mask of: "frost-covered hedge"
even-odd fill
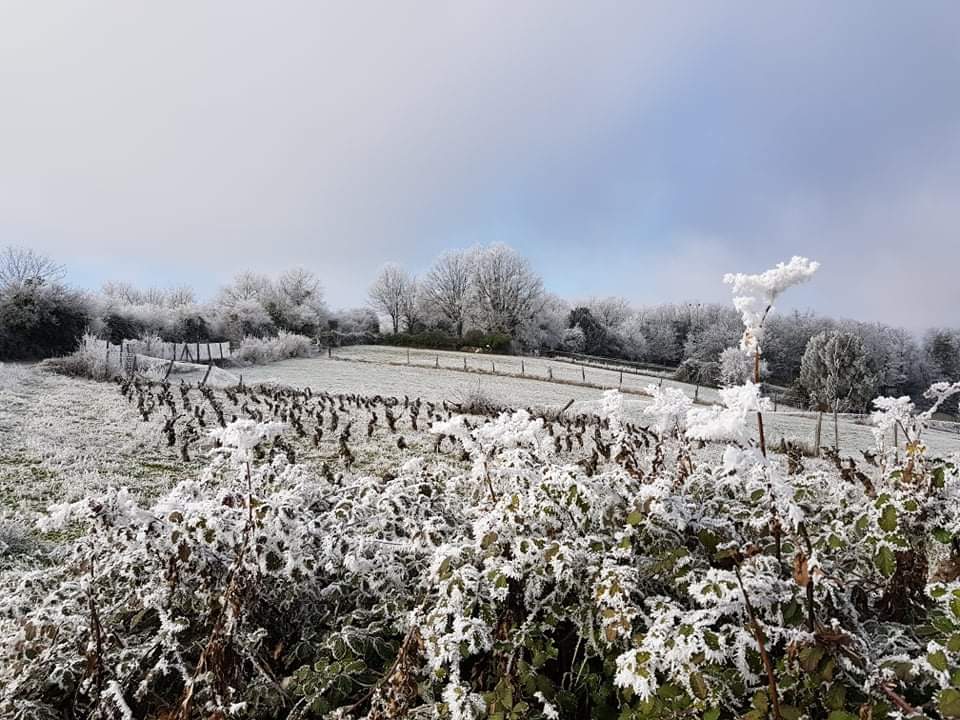
[[[698,462],[693,438],[737,433],[757,405],[755,388],[729,390],[722,408],[694,408],[676,392],[655,393],[648,430],[623,423],[616,391],[607,393],[601,417],[584,426],[594,442],[593,461],[567,465],[557,454],[557,430],[521,410],[481,424],[460,415],[433,425],[432,433],[457,440],[468,464],[417,457],[379,477],[332,474],[316,477],[269,449],[282,426],[240,420],[213,434],[220,445],[207,472],[146,507],[121,488],[51,510],[43,529],[72,529],[63,563],[8,577],[0,595],[0,716],[53,717],[67,709],[77,717],[318,717],[339,708],[344,716],[399,717],[414,712],[441,717],[827,717],[886,717],[911,709],[935,717],[956,717],[960,659],[960,484],[956,464],[926,457],[921,440],[925,422],[904,399],[881,401],[874,419],[880,433],[897,422],[909,436],[909,452],[897,461],[892,449],[879,447],[871,473],[811,472],[731,444],[717,463]],[[934,570],[934,547],[941,542],[948,558]],[[939,387],[941,397],[960,389]]]

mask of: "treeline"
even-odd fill
[[[393,263],[384,268],[369,290],[370,305],[389,321],[393,333],[415,338],[464,338],[468,332],[497,333],[510,338],[513,350],[529,352],[558,350],[674,366],[680,379],[715,384],[736,384],[753,372],[737,347],[744,329],[738,312],[727,304],[680,303],[635,307],[622,297],[591,298],[574,304],[548,293],[526,259],[507,246],[499,244],[443,253],[419,279]],[[833,398],[829,406],[841,405],[843,410],[862,410],[876,394],[919,396],[934,381],[960,379],[960,330],[934,328],[919,340],[906,330],[882,324],[833,319],[806,312],[772,316],[765,330],[763,380],[788,387],[796,404],[820,406],[825,392]],[[802,363],[809,349],[808,366],[813,367],[830,354],[829,390],[812,381],[812,370],[802,382]]]
[[[189,287],[143,290],[123,283],[108,283],[98,292],[79,292],[65,287],[63,267],[31,250],[8,248],[0,254],[0,359],[31,359],[70,352],[85,329],[114,342],[128,338],[159,337],[167,341],[218,341],[271,336],[282,330],[337,344],[378,342],[445,349],[478,348],[500,352],[546,352],[558,350],[675,366],[681,379],[719,384],[738,382],[749,370],[736,348],[744,328],[736,311],[725,304],[680,303],[635,307],[621,297],[592,298],[573,303],[548,292],[527,259],[505,244],[496,244],[442,253],[420,278],[391,263],[382,269],[368,290],[368,306],[332,311],[327,306],[319,276],[299,267],[274,277],[243,271],[206,302],[199,302]],[[802,382],[804,353],[842,350],[845,377],[834,377],[832,394],[843,384],[849,409],[859,409],[874,394],[919,396],[932,381],[960,379],[960,329],[933,329],[919,339],[903,328],[823,317],[806,311],[772,317],[765,332],[763,378],[769,383],[791,387],[798,402],[815,405],[818,389]]]

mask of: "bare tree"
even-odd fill
[[[187,285],[179,285],[169,289],[166,294],[166,300],[168,307],[175,308],[196,304],[196,299],[193,289]]]
[[[143,291],[142,295],[144,304],[158,306],[166,306],[168,303],[169,295],[167,291],[161,288],[151,287]]]
[[[276,288],[282,302],[295,306],[308,305],[314,307],[323,306],[323,291],[321,283],[315,273],[302,267],[298,267],[285,271],[277,281]]]
[[[130,305],[136,305],[143,304],[143,293],[137,288],[130,283],[114,281],[108,281],[101,286],[101,293],[105,298],[125,304]]]
[[[531,321],[544,307],[546,299],[541,278],[533,272],[527,260],[507,245],[498,243],[478,250],[474,278],[478,307],[482,320],[489,330],[503,331],[514,337],[524,323]]]
[[[27,248],[9,246],[0,251],[0,289],[5,289],[30,285],[38,286],[61,280],[65,274],[64,268],[50,258]]]
[[[410,320],[410,314],[415,306],[416,284],[413,278],[405,271],[394,263],[388,263],[383,268],[370,288],[368,293],[370,305],[373,309],[386,315],[390,318],[394,334],[399,333],[401,320]]]
[[[585,305],[599,322],[608,330],[617,330],[630,318],[633,312],[628,301],[624,297],[611,296],[603,298],[590,298]]]
[[[241,301],[255,300],[265,306],[272,297],[274,289],[272,280],[265,275],[249,271],[243,271],[235,276],[231,283],[221,289],[218,295],[218,304],[225,307],[231,306]]]
[[[420,326],[427,316],[428,308],[424,300],[420,285],[416,278],[408,277],[409,281],[402,299],[401,310],[401,317],[404,328],[407,332],[414,332],[419,324]]]
[[[424,296],[453,327],[458,337],[462,336],[469,308],[475,264],[475,253],[468,251],[449,251],[442,254],[436,261],[420,287]]]

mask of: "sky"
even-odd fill
[[[74,285],[95,288],[107,279],[158,287],[190,283],[205,297],[241,269],[275,272],[297,264],[318,272],[332,307],[359,306],[380,266],[394,260],[419,275],[443,249],[506,241],[528,257],[551,291],[571,299],[617,294],[639,303],[728,300],[723,272],[759,271],[799,253],[823,263],[815,280],[784,298],[785,306],[918,328],[960,322],[960,2],[629,2],[600,0],[279,2],[45,2],[6,0],[0,9],[0,243],[32,247],[63,262]]]

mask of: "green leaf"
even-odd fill
[[[769,704],[769,700],[766,693],[763,691],[757,691],[752,699],[752,707],[759,711],[764,712],[768,709]]]
[[[805,647],[800,651],[799,656],[800,664],[806,672],[811,673],[815,671],[824,653],[824,649],[815,645],[810,647]]]
[[[949,651],[956,653],[960,653],[960,633],[954,633],[949,639],[947,643],[947,647]]]
[[[950,544],[953,538],[953,534],[947,530],[943,528],[935,528],[932,532],[933,537],[939,542],[943,544]]]
[[[928,663],[937,670],[945,673],[948,667],[948,662],[946,656],[942,650],[927,654],[927,659]]]
[[[705,699],[708,695],[708,687],[703,677],[700,673],[695,672],[690,675],[690,682],[691,688],[695,696],[700,699]]]
[[[643,518],[642,514],[638,511],[634,510],[628,514],[627,519],[627,524],[633,526],[639,525]]]
[[[831,686],[824,699],[824,703],[828,709],[835,710],[841,710],[845,707],[846,693],[846,688],[842,685],[838,683]]]
[[[800,720],[802,713],[799,708],[791,705],[780,705],[781,716],[786,720]]]
[[[896,568],[896,560],[894,555],[888,546],[881,546],[876,555],[875,563],[880,573],[886,577],[892,576]]]
[[[951,718],[960,718],[960,690],[949,688],[941,691],[938,704],[940,712],[944,717]]]
[[[935,487],[939,488],[943,488],[945,484],[945,471],[943,466],[939,466],[933,470],[933,483]]]
[[[897,524],[897,513],[896,508],[892,505],[888,504],[883,509],[878,524],[885,532],[892,532],[896,530]]]
[[[702,717],[702,720],[719,720],[721,712],[719,708],[714,707],[709,709],[705,711]]]
[[[832,710],[828,716],[828,720],[858,720],[857,716],[845,711],[841,710]]]

